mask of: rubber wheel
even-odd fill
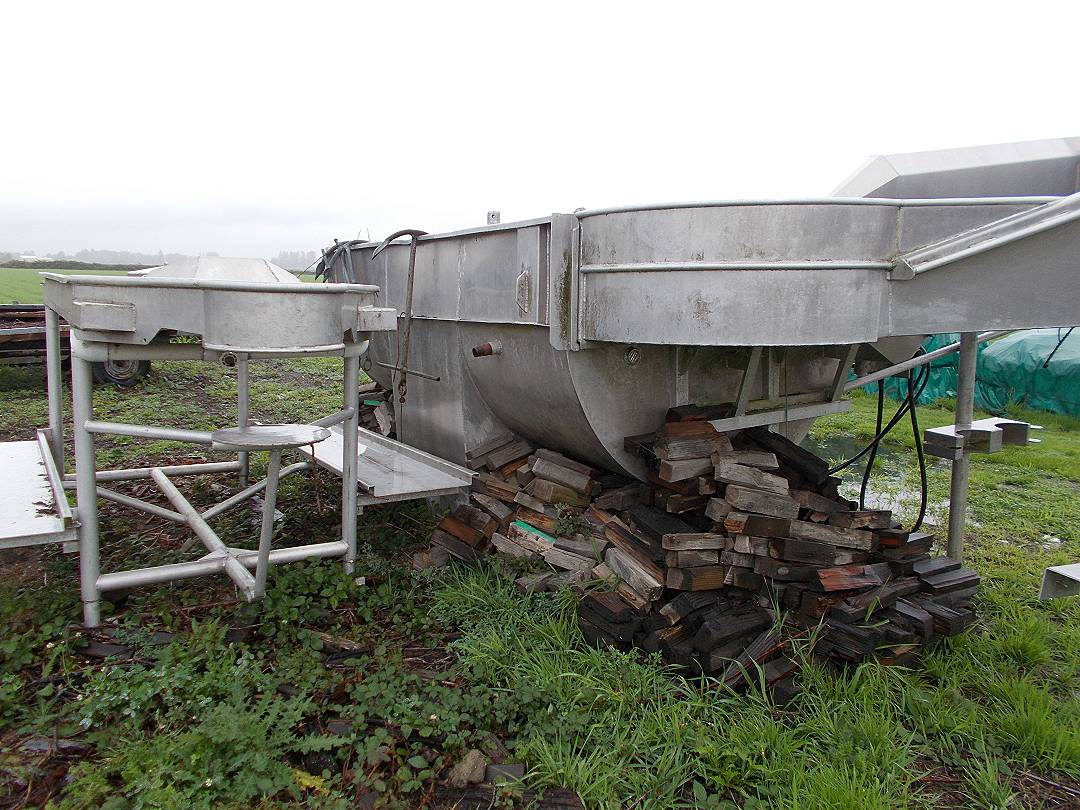
[[[97,362],[93,363],[93,377],[96,382],[113,384],[125,388],[131,387],[149,372],[151,365],[150,361],[144,360],[111,360],[103,363]]]

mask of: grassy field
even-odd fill
[[[5,634],[0,642],[0,760],[5,806],[53,804],[58,807],[453,807],[458,796],[446,784],[447,771],[470,749],[528,767],[524,782],[496,791],[487,807],[525,805],[534,790],[572,788],[589,808],[788,808],[1073,807],[1080,794],[1080,600],[1040,603],[1034,598],[1043,567],[1080,558],[1080,422],[1038,414],[1017,414],[1046,426],[1041,446],[1009,449],[974,461],[967,558],[985,576],[978,623],[969,633],[932,647],[912,669],[865,664],[840,676],[806,663],[800,697],[782,709],[759,693],[735,694],[707,680],[686,680],[649,655],[598,651],[585,646],[574,622],[572,593],[522,596],[502,563],[419,574],[408,569],[409,552],[426,541],[433,518],[418,504],[368,510],[361,520],[361,585],[332,563],[275,569],[265,603],[242,605],[222,577],[129,593],[108,609],[107,635],[80,632],[75,559],[50,550],[7,553],[0,595]],[[95,393],[99,419],[210,428],[235,418],[233,373],[205,363],[162,363],[134,390],[102,388]],[[279,420],[334,411],[341,401],[338,360],[311,360],[253,366],[252,406],[256,419]],[[174,525],[103,504],[104,569],[189,558],[177,550],[188,536]],[[333,539],[339,525],[338,481],[324,475],[283,481],[277,544]],[[0,368],[0,438],[28,438],[45,419],[42,369]],[[871,484],[875,499],[893,504],[907,520],[916,508],[915,473],[904,431],[898,427]],[[841,457],[873,434],[873,402],[857,395],[850,412],[817,422],[812,438],[825,454]],[[98,446],[102,465],[212,457],[202,447],[112,437]],[[259,517],[244,506],[214,522],[227,544],[251,546]],[[234,482],[180,481],[182,491],[201,507],[223,498]],[[930,465],[931,521],[941,524],[949,469],[939,461]],[[90,641],[124,644],[131,656],[101,660],[84,654]],[[945,407],[920,409],[926,427],[952,421]],[[132,483],[123,491],[155,500],[146,484]],[[846,491],[856,488],[862,470],[851,470]]]
[[[35,269],[21,268],[0,267],[0,304],[39,304],[43,302],[41,284],[40,271]],[[46,270],[50,272],[71,275],[82,273],[87,271],[65,270]],[[94,274],[107,275],[124,275],[124,271],[98,271]]]
[[[41,285],[40,270],[23,268],[0,267],[0,304],[39,304],[43,302]],[[91,274],[100,275],[126,275],[126,271],[95,270]],[[69,275],[88,273],[84,270],[71,270],[63,269],[45,271]],[[311,273],[298,276],[300,281],[311,282],[316,279]]]

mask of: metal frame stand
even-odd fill
[[[959,358],[955,432],[962,440],[959,456],[953,459],[951,475],[947,555],[957,561],[962,561],[967,505],[970,465],[970,451],[966,433],[971,430],[973,415],[978,346],[979,342],[977,333],[967,332],[961,334]]]
[[[191,442],[228,449],[229,444],[215,441],[215,433],[182,429],[94,421],[92,362],[104,359],[194,359],[214,361],[219,353],[206,351],[197,344],[108,345],[82,341],[71,335],[72,398],[75,463],[75,476],[65,476],[64,487],[76,489],[79,522],[80,588],[85,626],[99,626],[101,593],[146,584],[170,582],[214,573],[227,573],[249,601],[264,595],[269,565],[313,558],[341,557],[346,571],[353,572],[356,555],[358,465],[359,363],[368,341],[345,345],[345,350],[266,354],[267,357],[344,356],[344,409],[314,422],[319,428],[342,424],[342,521],[341,540],[273,550],[271,546],[278,485],[282,477],[314,466],[309,460],[281,467],[282,448],[296,445],[267,443],[260,448],[270,450],[267,478],[253,484],[248,483],[249,454],[260,445],[240,450],[236,461],[99,471],[96,465],[94,436],[98,433]],[[199,560],[104,573],[100,569],[98,497],[188,526],[208,552]],[[59,318],[56,311],[46,308],[47,382],[49,405],[49,446],[62,471],[64,462],[63,415],[59,342]],[[257,551],[229,547],[215,534],[208,521],[265,489]],[[169,476],[237,473],[241,491],[200,513],[179,491]],[[173,510],[100,487],[102,482],[151,478],[173,506]],[[237,357],[238,428],[250,428],[248,363],[252,355]],[[259,427],[249,430],[257,439]]]

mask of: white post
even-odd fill
[[[238,356],[236,368],[237,372],[237,393],[238,427],[247,427],[250,423],[249,386],[249,361],[246,355]],[[241,488],[247,487],[249,479],[249,452],[239,452],[240,469],[239,474],[239,483]]]
[[[98,511],[97,507],[95,450],[93,435],[86,428],[86,423],[93,419],[93,383],[91,363],[76,355],[73,345],[71,355],[73,415],[77,509],[79,523],[80,589],[85,627],[97,627],[100,623],[100,597],[97,581],[100,570]]]
[[[358,451],[359,393],[359,383],[360,357],[345,355],[344,360],[344,409],[352,409],[352,413],[343,424],[342,495],[342,540],[348,545],[344,563],[347,573],[353,572],[356,555],[357,509],[357,496],[358,480],[357,473]]]
[[[48,405],[49,439],[54,460],[60,472],[64,474],[64,452],[62,370],[59,319],[59,315],[52,309],[46,306],[45,311],[46,365],[47,374],[46,379]]]
[[[947,555],[957,561],[962,561],[970,466],[970,460],[967,441],[965,437],[960,458],[952,462]],[[973,417],[978,344],[978,334],[973,332],[966,332],[961,335],[959,358],[955,428],[958,434],[970,430]]]
[[[271,544],[276,506],[277,491],[281,467],[281,449],[272,449],[269,454],[269,458],[262,512],[261,530],[258,551],[258,559],[255,577],[255,589],[254,594],[256,598],[264,596],[270,557]]]

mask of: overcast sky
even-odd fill
[[[800,3],[482,3],[141,2],[5,3],[1,12],[0,249],[45,252],[91,248],[262,256],[410,226],[433,232],[482,224],[487,209],[501,209],[504,221],[604,205],[667,200],[820,195],[828,193],[869,155],[1080,134],[1076,57],[1080,4],[1008,2]]]

